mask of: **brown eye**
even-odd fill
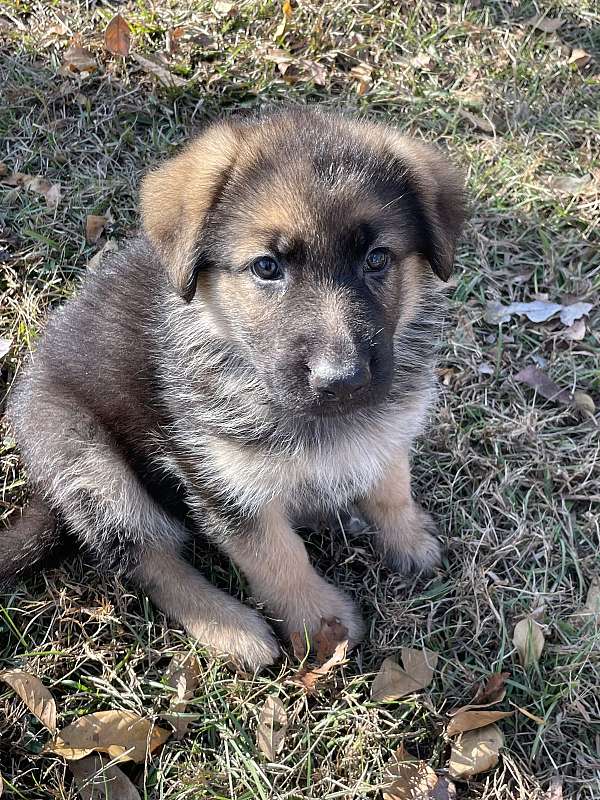
[[[388,266],[390,259],[389,252],[383,248],[376,248],[371,250],[367,256],[364,267],[364,272],[379,272],[383,270]]]
[[[268,256],[264,256],[255,260],[251,266],[251,270],[255,276],[261,280],[268,281],[279,280],[283,278],[283,271],[278,263],[273,257]]]

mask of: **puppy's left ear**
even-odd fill
[[[180,153],[149,173],[143,180],[140,194],[142,221],[146,233],[156,250],[173,288],[187,301],[191,300],[195,291],[197,270],[202,267],[201,244],[203,226],[207,215],[218,200],[230,174],[239,150],[239,131],[233,123],[224,122],[211,125],[206,132],[186,146]]]
[[[435,147],[424,142],[395,135],[393,139],[393,149],[405,168],[407,177],[421,204],[426,224],[427,252],[423,254],[428,258],[434,273],[445,283],[452,275],[456,245],[464,224],[466,213],[464,178],[460,171],[449,161],[448,157]]]

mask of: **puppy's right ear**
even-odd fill
[[[207,214],[218,200],[235,162],[239,144],[239,129],[227,122],[214,124],[203,134],[192,142],[179,154],[148,174],[143,181],[140,194],[142,221],[145,231],[158,253],[172,285],[185,301],[190,301],[195,293],[196,273],[199,266],[199,246],[203,224]]]

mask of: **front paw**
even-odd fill
[[[279,624],[287,638],[291,638],[292,634],[300,634],[303,639],[307,635],[312,642],[321,628],[324,620],[335,618],[348,631],[347,635],[350,648],[362,641],[365,631],[365,626],[361,616],[353,601],[337,588],[315,574],[313,580],[291,589],[272,612],[279,619]]]
[[[377,545],[389,569],[402,574],[419,573],[430,576],[441,564],[443,549],[437,535],[437,527],[429,514],[415,505],[399,522],[395,530],[380,531],[376,536]]]

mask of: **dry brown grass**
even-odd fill
[[[370,624],[367,641],[340,672],[309,700],[285,681],[293,668],[291,661],[255,679],[235,677],[221,663],[202,657],[203,679],[189,712],[200,714],[182,743],[172,740],[146,766],[127,768],[144,798],[227,798],[231,800],[376,797],[390,753],[399,743],[443,771],[449,750],[443,736],[446,709],[469,700],[476,680],[497,669],[511,672],[507,700],[544,719],[542,726],[520,713],[502,724],[507,741],[498,769],[459,786],[460,798],[542,799],[553,774],[562,777],[564,798],[600,798],[600,637],[595,626],[580,627],[572,615],[582,605],[592,576],[598,574],[600,481],[596,422],[538,398],[510,378],[540,357],[559,384],[584,389],[598,400],[600,355],[596,308],[582,341],[568,342],[557,323],[535,324],[519,319],[499,329],[483,322],[485,302],[570,297],[598,303],[598,191],[572,196],[548,188],[551,176],[600,170],[597,105],[600,14],[594,0],[530,3],[355,2],[297,3],[283,39],[274,38],[282,13],[274,2],[240,2],[231,18],[217,20],[207,2],[124,3],[118,7],[133,25],[135,52],[164,50],[166,33],[178,25],[205,38],[183,42],[170,68],[191,81],[184,89],[162,89],[130,58],[123,63],[102,53],[102,31],[116,8],[106,5],[0,0],[0,158],[11,168],[61,182],[65,198],[55,213],[39,197],[20,190],[0,190],[1,335],[13,339],[12,351],[1,363],[3,387],[7,391],[50,308],[68,297],[95,249],[83,241],[85,215],[111,210],[115,220],[111,236],[122,237],[135,225],[136,187],[142,172],[220,110],[251,108],[275,102],[321,102],[379,116],[448,146],[468,171],[473,214],[459,253],[459,273],[441,366],[441,403],[414,456],[418,492],[449,536],[445,570],[429,582],[393,578],[379,565],[363,535],[321,532],[308,535],[310,552],[325,573],[358,597]],[[170,655],[194,647],[143,600],[79,563],[60,566],[3,598],[0,608],[0,666],[20,666],[38,674],[58,698],[61,725],[89,711],[120,707],[156,717],[167,708],[168,694],[162,680]],[[62,761],[39,754],[47,736],[10,692],[0,688],[0,766],[9,796],[29,800],[76,797]],[[431,690],[407,700],[380,705],[369,702],[370,677],[383,658],[404,645],[425,645],[440,652],[439,670]],[[287,705],[291,726],[279,764],[267,764],[254,745],[257,710],[268,694],[277,694]],[[515,621],[538,609],[548,640],[538,667],[522,669],[511,645]],[[325,66],[326,87],[304,80],[287,84],[264,52],[277,45]],[[7,520],[24,495],[24,478],[9,435],[2,441],[3,515]],[[84,79],[58,76],[62,52],[77,33],[98,57],[98,73]],[[244,598],[245,584],[218,555],[213,556],[211,579]],[[537,10],[565,20],[555,39],[521,24]],[[361,61],[372,65],[372,84],[362,96],[349,70]],[[596,59],[579,71],[565,63],[573,46],[583,47]],[[494,121],[494,133],[478,131],[459,113],[462,108]],[[424,68],[410,61],[423,52],[431,56]],[[62,37],[51,29],[61,20],[67,32]]]

